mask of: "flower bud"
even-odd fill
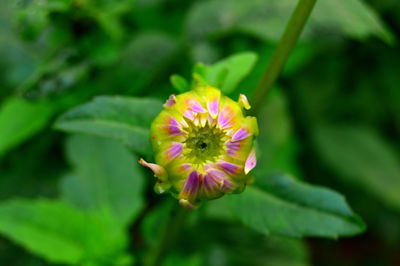
[[[192,209],[197,208],[202,200],[214,199],[226,194],[242,192],[248,182],[252,180],[250,172],[256,165],[256,156],[253,143],[254,137],[258,135],[258,129],[257,122],[255,117],[244,116],[243,109],[251,109],[247,99],[242,93],[236,102],[221,94],[220,90],[209,86],[198,86],[194,90],[178,95],[171,95],[164,105],[163,109],[153,122],[150,131],[150,139],[155,155],[156,164],[148,163],[142,159],[138,161],[144,166],[150,168],[158,179],[155,186],[155,191],[159,193],[170,191],[185,208]]]

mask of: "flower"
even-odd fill
[[[178,95],[171,95],[164,105],[163,109],[153,122],[150,131],[150,138],[155,154],[156,164],[149,163],[142,159],[138,162],[144,166],[150,168],[158,179],[154,189],[158,193],[171,192],[185,208],[193,209],[199,206],[202,200],[214,199],[226,194],[242,192],[247,184],[253,179],[249,172],[256,166],[256,156],[253,143],[254,137],[258,135],[258,129],[256,117],[244,116],[243,109],[251,109],[246,96],[240,95],[238,102],[222,95],[219,89],[208,86],[198,86],[194,90]]]

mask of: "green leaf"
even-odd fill
[[[189,84],[182,76],[178,75],[174,74],[176,75],[172,75],[170,78],[171,83],[176,90],[181,93],[183,93],[189,90],[190,89]]]
[[[22,99],[16,98],[10,98],[2,104],[0,111],[0,157],[10,149],[12,149],[32,136],[42,129],[46,124],[50,118],[52,111],[50,105],[43,103],[32,103]]]
[[[1,69],[0,76],[1,82],[0,97],[2,98],[9,94],[10,90],[19,86],[19,84],[29,78],[37,66],[38,60],[35,53],[29,50],[20,40],[15,34],[14,27],[10,26],[14,22],[13,17],[15,9],[15,1],[9,0],[0,1],[0,47]]]
[[[295,7],[296,2],[291,0],[250,0],[243,2],[232,0],[220,1],[212,0],[200,2],[194,5],[188,16],[187,28],[190,36],[194,39],[204,39],[208,37],[216,37],[234,33],[242,33],[254,36],[267,41],[278,41]],[[303,34],[302,38],[308,38],[312,37],[321,39],[321,32],[327,32],[326,37],[334,35],[346,35],[356,38],[363,39],[372,35],[379,37],[388,42],[392,42],[394,38],[392,34],[384,25],[376,13],[360,0],[320,0],[317,3]],[[338,14],[333,17],[332,14]]]
[[[110,213],[121,226],[126,226],[136,217],[143,206],[144,177],[139,164],[137,163],[138,159],[119,143],[113,140],[99,137],[75,135],[69,138],[66,145],[67,156],[75,171],[72,175],[67,176],[62,182],[62,194],[65,199],[82,209]]]
[[[375,132],[369,128],[350,126],[322,126],[314,130],[313,138],[318,152],[323,160],[337,173],[337,177],[347,184],[350,183],[361,187],[387,205],[400,210],[400,163],[398,157],[387,143]]]
[[[163,33],[145,31],[133,37],[131,41],[121,53],[121,58],[120,62],[116,64],[100,78],[103,79],[105,84],[112,84],[109,86],[115,86],[126,93],[132,94],[136,94],[139,92],[148,92],[148,88],[151,86],[153,91],[159,89],[159,83],[153,84],[154,80],[155,80],[166,71],[177,55],[179,47],[176,39],[169,36]]]
[[[333,30],[358,39],[364,39],[372,35],[380,38],[388,43],[393,43],[395,37],[390,30],[386,27],[381,19],[380,19],[378,14],[361,0],[323,0],[317,2],[315,9],[310,19],[310,23],[312,23],[314,29],[323,28]],[[330,15],[335,13],[335,16]]]
[[[309,257],[305,243],[298,239],[283,237],[274,237],[261,234],[244,227],[239,224],[212,220],[202,220],[193,227],[186,231],[186,237],[191,242],[183,240],[181,245],[183,250],[187,252],[183,254],[188,254],[187,249],[193,245],[191,253],[198,252],[203,256],[204,260],[203,265],[212,265],[237,266],[248,265],[279,266],[304,266],[309,265]]]
[[[226,94],[233,92],[236,87],[240,82],[244,78],[248,75],[254,66],[258,58],[256,54],[252,52],[242,52],[244,53],[235,54],[212,65],[207,67],[207,70],[205,75],[205,79],[212,85],[220,88],[223,93]]]
[[[247,188],[245,192],[239,195],[233,195],[229,197],[230,204],[232,209],[238,218],[246,225],[262,233],[295,237],[313,236],[322,237],[336,238],[340,236],[350,236],[360,233],[365,229],[365,225],[351,210],[342,196],[334,191],[321,187],[309,185],[295,180],[287,175],[277,174],[267,177],[260,177],[256,176],[256,186],[251,186]]]
[[[49,17],[51,12],[65,12],[71,7],[72,3],[69,1],[59,1],[61,0],[55,1],[54,0],[50,1],[46,0],[41,2],[35,1],[29,1],[23,4],[16,14],[15,19],[20,33],[25,39],[32,40],[36,39],[44,29],[45,27],[49,25],[50,21]]]
[[[52,263],[88,265],[116,265],[112,262],[119,260],[120,257],[127,257],[122,253],[127,243],[124,234],[120,231],[116,230],[107,220],[102,220],[92,214],[84,213],[63,202],[46,200],[37,200],[33,201],[19,199],[0,203],[0,232],[8,238],[18,244],[23,246],[31,252],[46,259]]]
[[[299,169],[297,159],[299,147],[299,143],[294,133],[292,119],[290,113],[288,100],[283,92],[283,88],[277,87],[272,90],[271,93],[261,109],[258,116],[259,136],[257,139],[258,146],[257,153],[258,161],[267,163],[262,163],[257,166],[257,172],[259,176],[267,176],[276,171],[282,171],[293,175],[297,177],[301,177],[301,172]]]
[[[162,108],[162,103],[158,100],[152,99],[121,97],[101,96],[95,98],[93,101],[77,107],[69,111],[58,119],[55,124],[55,128],[61,130],[69,132],[84,133],[100,136],[109,137],[121,141],[134,151],[147,155],[151,154],[151,148],[149,140],[149,129],[152,121]]]
[[[149,246],[155,246],[160,239],[163,235],[163,232],[166,228],[173,214],[177,204],[175,200],[170,198],[164,198],[161,204],[157,206],[149,212],[146,215],[141,223],[141,232],[145,242]]]
[[[204,265],[203,260],[200,254],[189,255],[187,254],[179,254],[170,252],[163,263],[163,266],[200,266]]]

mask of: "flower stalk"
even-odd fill
[[[184,223],[190,211],[178,205],[174,207],[175,215],[171,216],[169,221],[162,235],[160,236],[159,241],[150,251],[145,259],[144,264],[146,266],[158,266],[162,264],[162,261],[165,256],[167,251],[169,247],[175,244],[179,237],[180,233],[184,226]]]
[[[317,0],[299,0],[299,1],[288,23],[276,49],[266,70],[251,99],[252,107],[252,114],[255,115],[259,112],[265,97],[279,76],[290,54],[299,38],[304,27],[314,7]]]

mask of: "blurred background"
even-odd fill
[[[236,99],[239,92],[251,96],[263,73],[297,1],[292,0],[2,0],[0,4],[0,200],[4,202],[14,198],[55,198],[66,193],[62,186],[73,172],[80,169],[79,155],[91,148],[90,141],[55,130],[52,125],[61,114],[100,95],[121,95],[165,99],[174,91],[168,79],[175,72],[190,80],[193,65],[199,62],[210,65],[235,53],[251,51],[259,56],[254,68],[230,95]],[[310,183],[329,187],[343,194],[355,212],[363,218],[369,228],[365,233],[356,237],[331,240],[308,238],[301,240],[262,236],[236,224],[218,220],[206,222],[184,234],[193,242],[179,244],[168,256],[164,265],[400,265],[400,44],[400,0],[318,0],[312,15],[276,86],[269,94],[259,120],[260,127],[268,130],[268,168],[282,170]],[[151,181],[144,178],[144,209],[129,226],[128,246],[131,252],[140,254],[152,240],[153,228],[156,218],[146,221],[145,215],[164,200],[153,194]],[[57,265],[29,252],[6,237],[0,237],[0,265],[26,266]],[[102,145],[118,158],[133,156],[107,143]],[[89,153],[86,163],[97,166]],[[180,254],[186,254],[185,263],[179,264]]]

